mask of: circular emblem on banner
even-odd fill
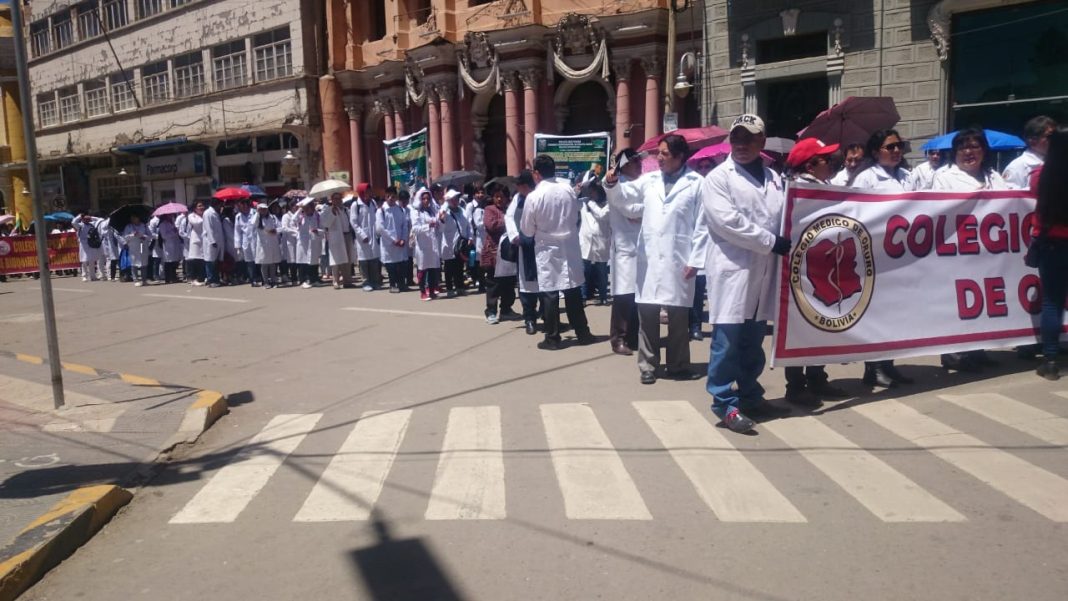
[[[12,247],[9,242],[4,240],[0,239],[0,257],[8,255],[13,251]]]
[[[804,319],[813,326],[826,332],[843,332],[857,324],[866,312],[873,295],[875,279],[875,265],[871,236],[863,224],[855,219],[837,214],[821,215],[804,229],[791,255],[790,266],[790,283],[796,305]]]

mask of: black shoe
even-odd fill
[[[865,365],[865,370],[862,382],[867,386],[871,387],[894,388],[898,385],[885,371],[882,366],[876,365],[873,366]]]
[[[941,365],[943,369],[964,372],[975,373],[981,370],[979,366],[972,361],[965,355],[961,353],[950,353],[941,355]]]
[[[650,385],[655,383],[657,380],[657,378],[654,371],[642,371],[640,377],[640,382],[644,385]]]
[[[525,332],[529,335],[533,335],[537,333],[537,330],[535,322],[529,320],[525,322]]]
[[[898,384],[905,385],[910,385],[914,383],[914,380],[904,375],[892,364],[887,364],[882,366],[883,371],[889,376],[891,380]]]
[[[597,340],[595,336],[588,332],[582,333],[584,334],[579,334],[576,338],[579,345],[585,346],[590,345],[596,343]]]
[[[966,356],[972,363],[981,367],[989,367],[998,365],[998,362],[991,358],[986,350],[978,350],[980,351],[969,352]]]
[[[509,309],[503,309],[499,312],[499,316],[501,320],[512,319],[516,319],[520,317],[520,314],[513,310]]]
[[[788,403],[807,408],[817,408],[822,405],[820,398],[812,391],[806,388],[796,389],[798,388],[788,388],[784,398]]]
[[[612,351],[616,354],[620,355],[627,356],[633,355],[633,350],[629,347],[621,340],[615,340],[611,345]]]
[[[769,418],[771,419],[783,417],[794,413],[791,408],[775,405],[766,401],[746,407],[746,412],[751,416],[761,418]]]
[[[821,398],[843,398],[851,396],[849,392],[831,384],[826,380],[821,381],[808,381],[808,389]]]
[[[1044,361],[1036,370],[1037,375],[1051,381],[1056,381],[1060,379],[1059,368],[1055,361]]]
[[[690,335],[690,339],[693,341],[703,341],[703,332],[699,329],[694,329],[696,330],[691,330]]]
[[[703,378],[702,374],[686,369],[679,370],[668,370],[665,375],[666,379],[681,381],[693,381]]]
[[[745,433],[753,430],[755,426],[755,422],[739,412],[736,408],[725,416],[722,421],[727,428],[736,433]]]
[[[549,350],[553,351],[561,349],[560,341],[553,339],[545,339],[537,344],[537,348],[543,350]]]

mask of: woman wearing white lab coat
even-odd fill
[[[165,283],[177,283],[177,265],[182,260],[183,242],[178,232],[173,215],[166,215],[159,218],[154,234],[158,246],[162,239],[162,253],[160,257],[163,263],[164,279]]]
[[[444,272],[447,296],[451,298],[464,291],[464,281],[463,274],[464,266],[467,261],[467,255],[458,256],[457,252],[461,238],[472,240],[472,229],[464,210],[459,205],[460,192],[451,189],[446,195],[446,206],[439,212],[440,250],[444,265]]]
[[[390,292],[400,292],[408,290],[404,272],[407,268],[407,262],[409,258],[411,232],[409,214],[407,209],[401,206],[392,189],[387,191],[386,199],[379,208],[375,223],[376,233],[381,242],[381,260],[386,269],[390,282]]]
[[[1012,188],[993,167],[994,158],[983,130],[978,128],[969,128],[959,132],[953,141],[949,156],[949,167],[936,172],[932,191],[964,192],[972,192],[984,190],[1007,190]],[[949,353],[941,355],[941,364],[946,369],[973,372],[981,371],[982,367],[994,364],[982,350],[957,353]]]
[[[205,274],[203,252],[203,214],[207,205],[202,201],[197,201],[194,206],[194,210],[186,216],[183,236],[189,241],[185,249],[185,257],[188,269],[187,280],[192,282],[196,286],[204,286]]]
[[[299,210],[293,221],[296,232],[295,258],[300,267],[300,274],[301,288],[310,289],[319,280],[317,270],[323,247],[323,231],[320,224],[321,218],[315,207],[315,199],[309,198],[302,201],[299,205]]]
[[[613,352],[627,356],[632,355],[637,346],[639,321],[635,299],[637,276],[637,244],[641,229],[641,219],[643,208],[643,200],[637,197],[627,200],[624,195],[616,194],[608,197],[609,213],[609,225],[612,237],[612,256],[611,273],[612,305],[609,340]],[[639,154],[628,148],[617,153],[615,172],[619,182],[625,183],[641,177],[641,164]]]
[[[257,212],[252,221],[252,230],[257,238],[255,259],[261,270],[265,289],[274,288],[278,283],[279,274],[278,267],[281,261],[280,224],[277,217],[269,213],[268,206],[261,203],[257,208]]]
[[[118,262],[121,251],[122,241],[110,226],[110,219],[102,219],[97,222],[98,231],[101,237],[103,254],[107,263],[107,270],[104,274],[105,278],[114,281],[118,280],[117,274]]]
[[[596,289],[598,296],[598,304],[607,304],[608,270],[608,263],[610,256],[611,233],[609,223],[609,207],[605,199],[604,189],[597,182],[592,182],[586,186],[588,196],[581,199],[582,205],[580,212],[580,248],[584,264],[584,274],[586,282],[583,287],[584,300],[592,300]]]
[[[342,195],[336,192],[331,198],[329,203],[322,206],[319,210],[321,226],[324,230],[334,289],[340,289],[351,284],[351,265],[353,258],[354,248],[351,242],[351,237],[346,236],[346,231],[351,232],[351,225],[349,221],[349,215],[342,205]]]
[[[441,268],[440,236],[438,231],[441,223],[429,191],[424,188],[417,193],[417,208],[411,209],[411,229],[414,240],[413,251],[422,300],[432,300],[436,298]]]
[[[130,260],[134,272],[135,286],[143,286],[147,281],[148,274],[147,270],[149,255],[150,234],[146,225],[140,221],[139,216],[133,215],[130,219],[130,223],[125,226],[122,234],[127,246]]]
[[[295,220],[299,210],[296,201],[292,200],[287,207],[280,220],[281,229],[280,230],[282,246],[282,254],[283,258],[288,264],[288,273],[282,274],[288,277],[290,282],[294,285],[300,283],[299,265],[296,255],[296,251],[297,231],[295,227]]]
[[[99,240],[101,245],[95,248],[89,245],[89,231],[95,231],[99,236],[98,224],[100,220],[87,214],[76,216],[73,222],[77,235],[79,244],[79,260],[81,264],[83,282],[89,280],[96,281],[98,267],[102,278],[106,279],[104,267],[103,239]]]

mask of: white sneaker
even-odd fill
[[[497,314],[491,314],[486,316],[486,322],[489,324],[494,325],[499,323],[499,319]]]
[[[134,285],[135,287],[139,287],[143,286],[143,283],[140,281],[136,282],[135,283]]]
[[[306,282],[301,285],[301,288],[306,289],[311,289],[312,287],[311,283],[310,282]]]
[[[81,281],[86,282],[88,281],[88,278],[86,276],[82,276],[81,279]]]

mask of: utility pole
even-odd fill
[[[27,158],[28,180],[33,203],[36,245],[40,278],[40,286],[53,394],[55,409],[64,406],[64,392],[59,351],[48,251],[47,229],[44,217],[37,160],[37,150],[32,117],[32,108],[22,10],[22,0],[15,0],[9,4],[11,8],[20,103]]]
[[[670,113],[674,112],[673,87],[675,78],[674,69],[675,54],[677,31],[677,14],[679,10],[678,4],[679,0],[670,0],[669,5],[669,11],[667,41],[667,54],[665,63],[666,69],[665,79],[661,87],[662,89],[664,105],[662,113],[665,117]]]

